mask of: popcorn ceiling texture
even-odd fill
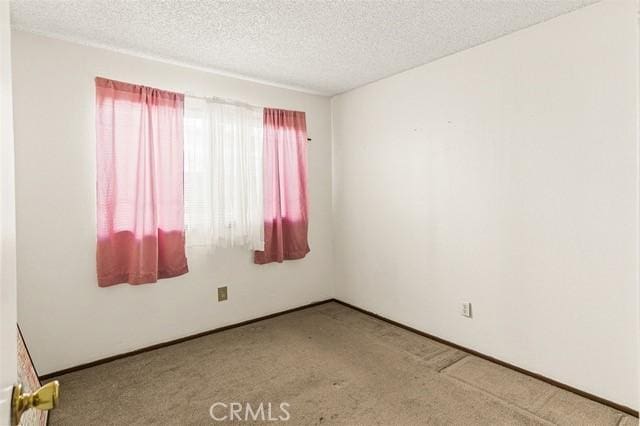
[[[168,0],[69,0],[64,2],[49,0],[12,0],[11,17],[14,28],[177,62],[328,95],[336,94],[417,66],[596,2],[592,0],[525,0],[369,1],[287,1],[283,0],[226,2],[200,0],[190,1]]]

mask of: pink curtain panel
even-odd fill
[[[185,251],[183,185],[183,123],[184,95],[101,78],[96,78],[97,183],[97,273],[99,286],[104,287],[122,283],[139,284],[155,282],[159,279],[181,275],[188,271]]]
[[[308,243],[307,158],[307,134],[305,113],[301,112],[264,108],[264,194],[265,242],[264,251],[255,251],[254,262],[260,264],[303,258],[310,251]]]

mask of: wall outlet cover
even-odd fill
[[[471,318],[472,316],[472,306],[470,302],[463,302],[462,307],[462,315],[466,317]]]
[[[225,287],[219,287],[218,290],[218,301],[226,301],[228,298],[227,286],[223,286]]]

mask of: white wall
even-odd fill
[[[5,424],[9,422],[12,390],[17,377],[16,322],[16,235],[15,212],[14,158],[14,150],[12,114],[11,65],[11,50],[10,13],[8,2],[0,2],[0,424]]]
[[[390,318],[619,403],[638,408],[638,302],[637,145],[638,47],[636,2],[624,0],[603,2],[335,97],[332,102],[334,178],[334,224],[337,298]],[[466,319],[460,315],[462,301],[473,302],[474,319]]]
[[[42,374],[187,335],[332,297],[330,100],[326,98],[240,80],[14,31],[13,41],[18,239],[18,317],[38,371]],[[95,274],[95,168],[94,76],[101,76],[171,90],[236,99],[259,105],[306,111],[311,142],[309,148],[310,238],[311,253],[303,260],[260,266],[252,264],[251,252],[242,250],[220,250],[213,255],[200,251],[188,251],[190,272],[184,276],[137,287],[126,285],[98,289]],[[229,285],[229,302],[217,303],[216,288],[221,285]]]

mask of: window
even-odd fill
[[[185,223],[187,246],[229,247],[244,247],[254,250],[262,250],[264,246],[263,186],[263,112],[261,108],[221,103],[210,100],[187,97],[185,101],[184,129],[185,149]]]

